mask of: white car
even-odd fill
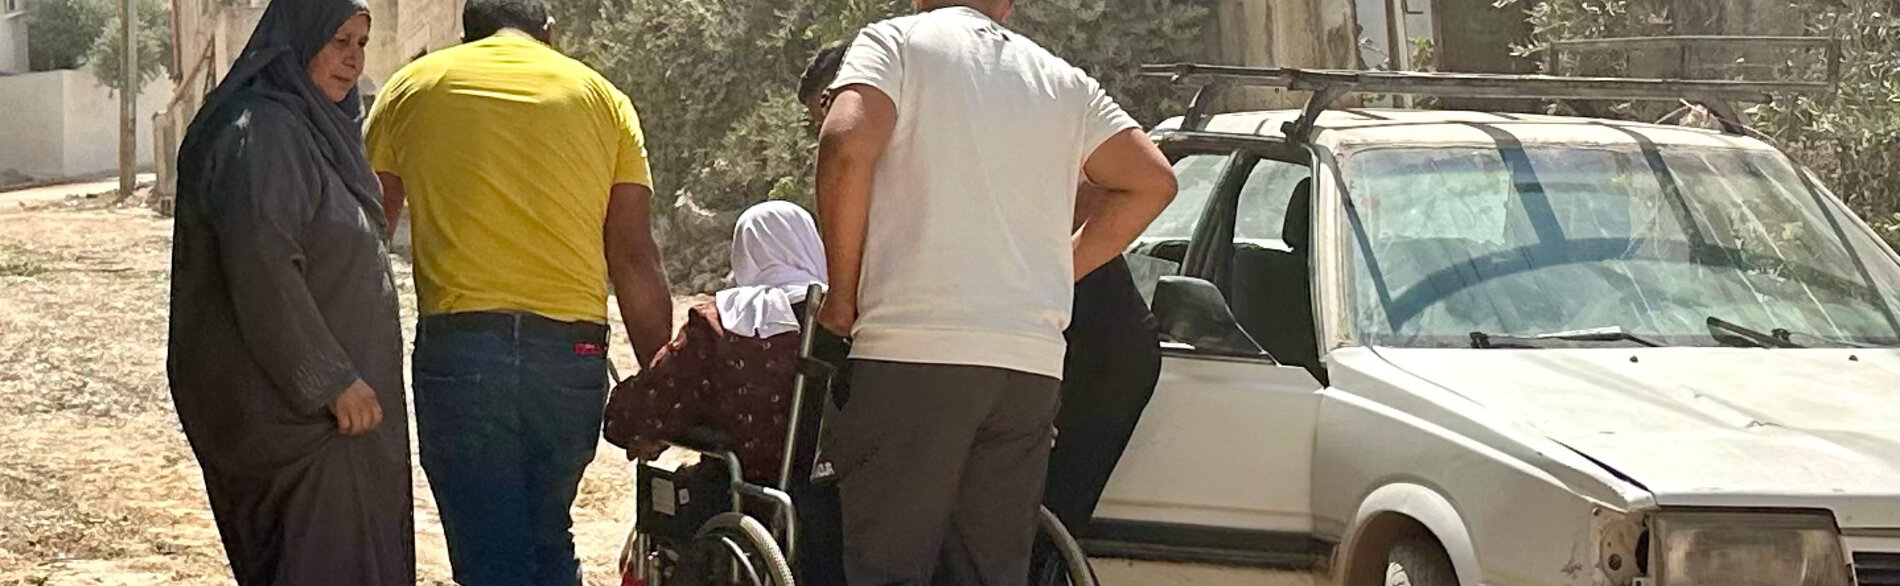
[[[1253,567],[1310,568],[1333,585],[1900,586],[1900,257],[1810,174],[1761,139],[1710,130],[1568,117],[1413,110],[1326,110],[1300,128],[1301,111],[1237,113],[1168,121],[1152,132],[1179,174],[1180,196],[1141,239],[1135,252],[1181,264],[1155,287],[1153,304],[1167,339],[1160,383],[1100,507],[1088,545],[1095,556]]]

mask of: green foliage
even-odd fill
[[[1412,70],[1422,72],[1431,72],[1436,70],[1436,49],[1434,39],[1430,37],[1422,37],[1414,40],[1413,54],[1411,58]],[[1412,107],[1424,109],[1433,109],[1441,107],[1442,103],[1439,98],[1428,96],[1415,96],[1412,101]]]
[[[815,33],[828,29],[842,37],[842,21],[814,9],[814,1],[797,0],[553,0],[557,22],[564,22],[559,44],[574,48],[573,55],[595,67],[630,95],[640,111],[662,203],[684,196],[710,209],[735,209],[764,199],[777,178],[801,173],[808,164],[810,145],[796,121],[802,112],[792,95],[807,58],[826,40]],[[773,152],[762,144],[798,153]],[[760,176],[738,176],[738,169]]]
[[[1182,0],[1036,0],[1019,2],[1008,26],[1029,36],[1051,52],[1066,59],[1098,79],[1130,114],[1147,126],[1161,121],[1164,117],[1186,111],[1186,97],[1164,79],[1139,77],[1140,64],[1198,60],[1203,53],[1202,32],[1210,10],[1201,2]]]
[[[1752,111],[1754,124],[1794,157],[1814,170],[1831,189],[1878,229],[1889,242],[1900,247],[1900,17],[1893,2],[1854,1],[1806,6],[1803,10],[1809,34],[1838,37],[1845,40],[1839,94],[1825,98],[1785,97]]]
[[[172,40],[169,2],[162,0],[135,0],[137,23],[135,37],[138,83],[141,88],[162,75],[171,76],[172,56]],[[115,91],[122,89],[122,36],[120,32],[120,15],[115,11],[107,17],[102,34],[91,49],[90,63],[92,71],[101,84]]]
[[[1823,97],[1784,96],[1748,111],[1751,124],[1815,173],[1890,242],[1900,247],[1900,3],[1893,0],[1788,0],[1803,20],[1807,35],[1840,39],[1844,44],[1842,75],[1837,94]],[[1498,0],[1499,8],[1525,10],[1535,29],[1532,44],[1514,49],[1520,56],[1542,58],[1550,40],[1663,35],[1676,34],[1665,0]],[[1627,63],[1602,56],[1566,56],[1558,64],[1563,72],[1590,75],[1627,75]],[[1647,117],[1627,104],[1612,105],[1572,104],[1577,113],[1594,116]],[[1792,59],[1779,65],[1779,76],[1820,70],[1811,60]]]
[[[110,0],[31,0],[28,4],[29,67],[35,71],[74,69],[89,66],[102,84],[116,91],[120,85],[120,4]],[[171,67],[171,27],[169,2],[165,0],[134,0],[139,25],[136,36],[141,86],[169,72]]]
[[[1533,28],[1531,42],[1511,48],[1514,56],[1534,60],[1545,73],[1610,77],[1635,77],[1628,67],[1629,62],[1613,52],[1565,53],[1553,61],[1547,60],[1550,41],[1621,37],[1667,36],[1673,34],[1667,0],[1498,0],[1496,6],[1507,9],[1522,9]],[[1657,118],[1653,105],[1639,112],[1636,106],[1628,103],[1569,101],[1552,108],[1554,113],[1604,118]]]
[[[1436,70],[1436,51],[1434,39],[1430,37],[1422,37],[1414,40],[1413,54],[1411,60],[1414,71],[1430,72]]]
[[[43,274],[48,271],[42,259],[31,250],[15,245],[0,245],[0,277],[34,277]]]
[[[78,68],[86,64],[95,43],[105,30],[111,7],[102,0],[31,0],[27,5],[29,68],[34,71],[45,71]]]
[[[1550,41],[1561,40],[1643,36],[1660,36],[1672,34],[1666,0],[1497,0],[1496,5],[1501,8],[1523,10],[1534,31],[1531,43],[1513,48],[1514,55],[1542,59]],[[1576,56],[1567,56],[1563,69],[1570,71],[1585,69],[1612,75],[1618,72],[1600,71],[1605,68],[1619,68],[1620,64],[1601,62],[1579,62]]]
[[[773,196],[811,205],[811,154],[816,147],[802,124],[803,110],[794,97],[797,80],[810,56],[826,42],[847,39],[860,25],[896,11],[901,0],[549,0],[558,24],[557,44],[602,73],[631,97],[640,113],[656,185],[656,220],[666,238],[669,270],[673,283],[700,290],[708,274],[723,274],[730,213]]]
[[[689,228],[681,210],[702,209],[719,215],[771,198],[811,205],[813,143],[795,95],[798,79],[810,57],[825,44],[849,41],[863,25],[911,11],[911,0],[549,0],[559,26],[557,44],[596,69],[629,94],[639,109],[658,188],[656,208],[677,231]],[[1159,81],[1135,77],[1138,63],[1188,59],[1198,55],[1205,0],[1039,0],[1020,3],[1009,25],[1095,75],[1130,112],[1146,124],[1184,108],[1181,96]],[[703,257],[721,258],[730,225],[703,229],[723,232],[707,244],[674,237],[667,251],[675,282],[713,269]]]

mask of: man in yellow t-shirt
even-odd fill
[[[607,387],[608,283],[612,283],[636,355],[644,364],[669,338],[672,307],[648,219],[651,184],[638,118],[629,99],[593,70],[548,46],[551,22],[540,0],[468,0],[464,14],[465,44],[428,54],[405,67],[387,82],[370,116],[366,150],[384,186],[386,208],[393,225],[406,199],[411,207],[419,310],[413,372],[420,459],[439,504],[456,580],[464,586],[579,583],[569,513],[583,471],[595,453]]]

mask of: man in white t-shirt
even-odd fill
[[[1176,188],[1169,162],[1091,77],[1002,25],[1014,0],[916,0],[921,13],[866,27],[846,54],[821,133],[817,193],[832,287],[820,319],[825,328],[854,335],[850,402],[834,423],[825,454],[838,479],[844,515],[846,573],[852,585],[925,584],[937,578],[960,584],[1015,585],[1027,581],[1034,525],[1057,408],[1074,280],[1118,255],[1172,199]],[[1078,175],[1110,193],[1080,231],[1071,232]]]

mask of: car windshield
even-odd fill
[[[1628,146],[1555,146],[1370,148],[1347,157],[1351,308],[1357,337],[1368,344],[1407,347],[1450,347],[1472,345],[1473,332],[1525,336],[1612,327],[1669,346],[1717,345],[1724,337],[1710,327],[1710,317],[1763,332],[1794,333],[1842,344],[1900,345],[1900,322],[1895,318],[1900,265],[1832,199],[1812,190],[1794,167],[1776,152],[1706,147]]]

